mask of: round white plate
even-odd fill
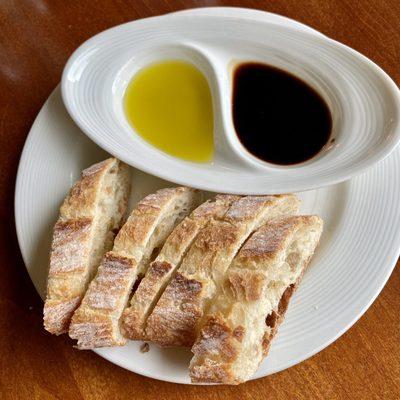
[[[254,378],[259,378],[289,367],[313,355],[331,343],[347,330],[367,309],[382,289],[396,263],[400,247],[400,186],[400,150],[396,150],[393,154],[367,173],[345,183],[299,194],[303,202],[302,212],[319,214],[325,221],[325,230],[315,257],[290,305],[286,319],[272,345],[270,354],[260,367]],[[44,297],[52,227],[57,217],[58,207],[82,169],[97,161],[105,158],[107,154],[87,138],[72,121],[68,115],[62,102],[58,87],[44,105],[30,131],[21,159],[18,173],[15,197],[15,210],[18,239],[26,267],[37,290]],[[122,367],[137,373],[165,381],[189,383],[188,366],[190,351],[182,349],[161,349],[151,344],[149,353],[141,354],[140,343],[130,341],[126,347],[96,350],[99,355]],[[132,205],[147,194],[171,184],[135,169],[133,179]],[[286,23],[286,19],[270,14],[259,14],[282,23]],[[248,16],[246,11],[234,10],[240,17]],[[222,10],[212,9],[199,12],[225,12]]]
[[[62,79],[62,93],[65,105],[73,119],[88,136],[103,148],[127,163],[149,173],[183,184],[206,190],[220,191],[222,182],[224,192],[244,194],[279,193],[311,189],[343,181],[360,173],[388,155],[400,141],[400,92],[395,83],[375,64],[354,50],[324,36],[280,24],[215,15],[191,15],[183,14],[135,21],[112,28],[93,37],[78,48],[67,62]],[[333,126],[330,140],[316,156],[305,162],[288,166],[282,166],[265,162],[251,155],[241,143],[235,131],[232,115],[232,75],[236,64],[249,60],[258,61],[276,66],[290,72],[306,81],[324,97],[331,111]],[[195,65],[207,78],[213,98],[215,155],[210,162],[200,163],[185,161],[160,151],[137,134],[126,118],[123,102],[125,91],[131,79],[139,70],[153,62],[167,59],[183,59]]]

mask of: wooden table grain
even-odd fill
[[[400,330],[398,325],[400,310],[400,271],[396,269],[381,294],[364,316],[336,342],[312,358],[286,371],[235,387],[192,387],[161,382],[140,376],[117,367],[94,354],[74,349],[67,337],[53,337],[42,330],[42,303],[25,270],[18,246],[14,224],[13,203],[16,171],[22,148],[30,127],[37,113],[60,79],[62,68],[73,50],[86,39],[100,31],[123,22],[186,8],[205,6],[239,6],[262,9],[297,19],[358,50],[379,64],[399,83],[400,79],[400,2],[396,0],[290,0],[272,1],[162,0],[156,1],[134,0],[105,0],[89,1],[67,0],[0,0],[0,273],[0,399],[214,399],[400,399]]]

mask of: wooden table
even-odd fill
[[[194,387],[165,383],[143,377],[117,367],[94,354],[73,349],[67,337],[51,337],[42,328],[42,303],[25,270],[18,246],[14,225],[13,204],[15,177],[20,154],[31,125],[38,111],[60,79],[63,66],[74,49],[85,40],[99,31],[127,21],[191,7],[202,6],[232,5],[263,9],[291,17],[309,25],[338,40],[350,45],[376,62],[400,84],[400,2],[396,0],[302,0],[271,1],[163,0],[156,1],[134,0],[99,0],[95,1],[61,0],[1,0],[0,5],[0,268],[0,399],[9,399],[189,399],[400,399],[400,330],[398,325],[400,310],[400,269],[396,269],[380,296],[356,325],[328,348],[305,362],[281,373],[236,387]]]

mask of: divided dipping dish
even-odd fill
[[[249,21],[229,17],[176,15],[163,19],[157,17],[118,26],[97,35],[86,42],[72,55],[65,68],[62,80],[62,96],[69,113],[82,130],[101,147],[113,155],[133,166],[152,174],[177,183],[211,191],[245,194],[268,194],[307,190],[343,181],[361,172],[384,158],[393,150],[400,140],[399,118],[400,98],[398,87],[378,66],[357,52],[331,39],[267,22]],[[302,162],[283,165],[262,160],[248,151],[239,138],[233,121],[234,75],[239,66],[248,63],[260,63],[280,69],[299,79],[309,86],[322,98],[329,110],[331,118],[330,134],[326,144],[313,156]],[[128,86],[137,73],[150,65],[170,60],[180,60],[191,64],[201,72],[207,80],[212,99],[214,147],[212,158],[206,162],[192,162],[175,157],[162,151],[145,140],[129,122],[124,107],[124,99]]]

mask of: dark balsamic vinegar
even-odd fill
[[[236,132],[243,145],[251,154],[264,161],[281,165],[290,165],[306,161],[316,155],[328,141],[331,133],[332,125],[332,119],[330,111],[324,99],[312,88],[302,80],[280,69],[261,63],[250,62],[241,64],[235,69],[233,79],[233,120]]]

